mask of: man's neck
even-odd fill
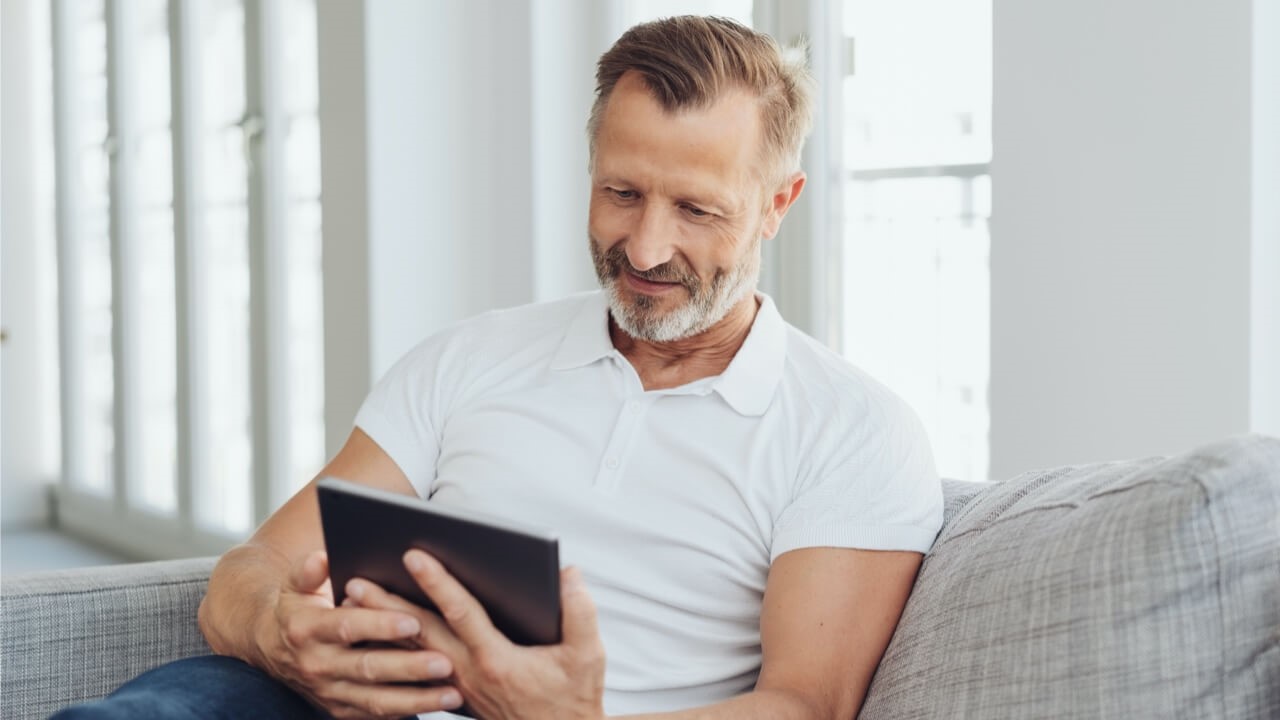
[[[617,327],[610,317],[609,330],[613,344],[631,364],[639,376],[646,391],[676,387],[704,378],[721,374],[728,366],[741,347],[749,333],[761,303],[753,293],[735,306],[720,322],[698,335],[667,343],[656,343],[635,339]]]

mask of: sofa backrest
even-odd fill
[[[954,519],[961,509],[980,493],[991,487],[995,483],[965,481],[949,479],[943,479],[942,484],[944,496],[944,529]]]
[[[878,668],[860,718],[1194,717],[1223,719],[1280,717],[1280,439],[1248,436],[1215,443],[1179,456],[1059,468],[1033,472],[990,486],[951,515],[924,563],[897,630]]]

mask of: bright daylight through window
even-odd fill
[[[166,529],[177,542],[201,533],[209,537],[240,537],[323,464],[323,389],[315,1],[54,0],[50,10],[56,196],[63,521],[114,523],[125,536],[138,521]]]
[[[992,49],[991,0],[846,0],[843,18],[845,34],[851,38],[852,74],[845,79],[844,149],[847,169],[843,258],[843,351],[849,359],[902,395],[921,417],[931,437],[939,472],[945,477],[970,480],[988,479],[989,269]]]

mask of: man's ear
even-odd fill
[[[806,176],[802,171],[798,171],[789,177],[783,185],[770,197],[769,204],[762,228],[762,238],[771,239],[777,234],[782,220],[790,208],[799,197],[806,182]]]

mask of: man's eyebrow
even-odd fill
[[[718,197],[714,195],[705,195],[698,193],[683,193],[677,196],[677,201],[691,204],[719,215],[732,215],[736,213],[738,208],[726,197]]]
[[[679,192],[673,195],[675,202],[689,204],[722,216],[731,216],[737,214],[740,210],[739,204],[733,203],[730,198],[718,196],[714,193],[696,190],[688,192]],[[602,175],[593,180],[593,186],[598,187],[611,187],[632,188],[634,184],[619,176],[613,175]]]

